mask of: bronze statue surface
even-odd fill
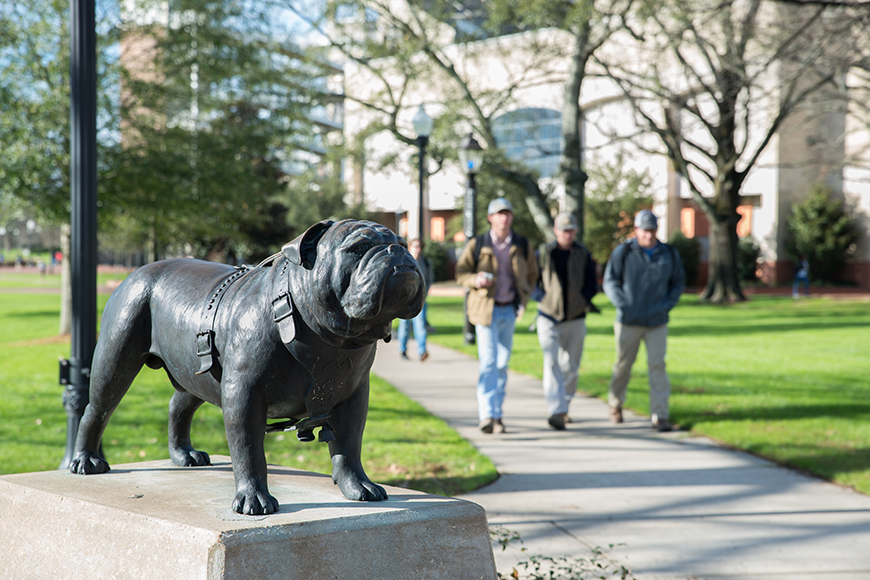
[[[267,430],[297,430],[300,440],[311,441],[318,427],[321,441],[327,441],[333,465],[333,480],[348,499],[374,501],[388,498],[384,489],[367,478],[361,463],[362,437],[368,409],[369,375],[378,339],[389,340],[393,318],[412,318],[421,310],[425,297],[424,278],[404,241],[384,226],[363,220],[322,221],[282,248],[282,252],[260,266],[240,268],[185,258],[156,262],[136,270],[113,293],[105,308],[90,379],[90,401],[83,416],[70,469],[78,475],[109,472],[109,465],[99,454],[100,442],[110,417],[143,365],[165,369],[176,391],[169,404],[169,450],[172,461],[181,467],[210,465],[208,453],[193,449],[190,437],[193,414],[206,401],[222,408],[236,486],[233,510],[247,514],[267,514],[278,510],[278,501],[268,493],[264,440]]]

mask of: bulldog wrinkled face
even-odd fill
[[[425,299],[425,287],[419,266],[408,250],[404,240],[382,225],[367,221],[345,220],[331,225],[317,241],[313,267],[304,281],[309,300],[320,305],[311,312],[321,325],[336,335],[362,343],[383,338],[389,334],[391,321],[396,318],[410,318],[419,313]]]
[[[339,257],[332,273],[333,286],[345,312],[351,318],[362,320],[403,317],[412,312],[418,312],[422,305],[418,303],[423,285],[421,272],[417,263],[409,253],[406,242],[387,228],[378,224],[365,221],[335,224],[335,236],[345,235],[338,248]]]

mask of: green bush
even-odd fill
[[[787,249],[795,260],[806,254],[810,264],[810,274],[813,279],[831,282],[836,280],[849,258],[855,254],[860,234],[851,211],[842,200],[833,199],[831,190],[825,185],[820,184],[815,186],[806,200],[792,207],[792,213],[787,223],[791,238],[787,243]]]
[[[737,259],[738,277],[741,282],[756,282],[758,277],[757,274],[759,260],[761,259],[761,252],[760,248],[751,237],[739,238],[737,250]]]
[[[605,161],[594,158],[590,160],[587,169],[589,177],[586,188],[583,242],[591,252],[595,261],[603,267],[607,262],[612,251],[621,243],[633,235],[633,220],[638,210],[652,208],[651,177],[647,170],[637,171],[630,168],[627,162],[627,154],[621,151],[615,160]]]
[[[683,232],[678,230],[671,237],[668,242],[671,245],[679,252],[685,272],[687,286],[697,286],[699,278],[701,254],[701,246],[697,239],[686,237]]]
[[[429,261],[433,269],[434,277],[435,282],[447,280],[448,278],[447,271],[448,261],[448,257],[445,244],[440,242],[429,241],[423,245],[423,254]]]

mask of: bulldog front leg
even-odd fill
[[[333,408],[331,415],[335,420],[336,430],[335,439],[328,444],[333,466],[332,479],[346,498],[361,501],[380,501],[388,499],[387,493],[383,487],[372,482],[365,473],[361,461],[362,440],[367,415],[369,394],[369,381],[367,375],[363,382],[351,397]]]
[[[266,408],[261,395],[255,393],[256,389],[250,385],[224,384],[223,413],[227,438],[233,465],[236,493],[232,506],[233,511],[241,514],[254,515],[270,514],[276,512],[279,506],[277,499],[269,494],[267,483],[267,467],[264,448],[266,417]]]

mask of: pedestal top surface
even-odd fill
[[[0,476],[0,484],[7,483],[76,500],[218,532],[305,523],[341,518],[348,518],[377,515],[401,518],[404,511],[410,519],[424,517],[431,507],[443,514],[453,508],[462,511],[483,509],[469,502],[436,496],[401,488],[386,486],[390,499],[382,502],[363,502],[346,500],[329,476],[281,466],[269,465],[268,478],[269,491],[279,502],[279,512],[265,516],[240,515],[232,511],[231,506],[235,492],[231,461],[227,456],[212,456],[213,466],[189,468],[176,467],[169,459],[116,465],[106,474],[83,476],[63,471],[29,473]]]

